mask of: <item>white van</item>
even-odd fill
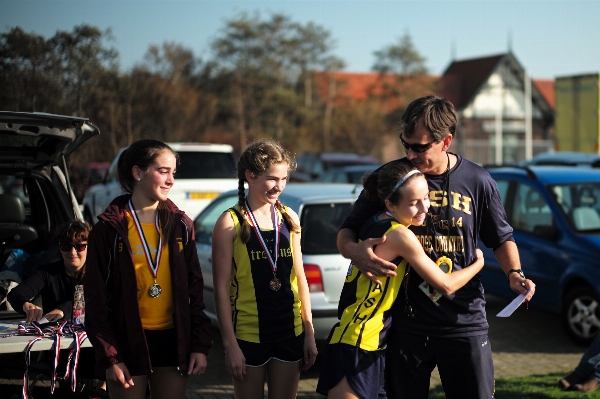
[[[180,162],[175,178],[175,184],[170,191],[169,198],[193,220],[208,203],[222,192],[237,188],[238,182],[236,168],[236,159],[231,145],[223,144],[184,143],[167,143],[171,148],[179,154]],[[114,198],[124,193],[118,183],[117,164],[118,159],[123,149],[121,149],[111,164],[103,183],[91,187],[85,194],[83,200],[83,210],[85,219],[93,224],[97,221],[97,217],[102,213]]]

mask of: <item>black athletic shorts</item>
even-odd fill
[[[259,367],[264,365],[272,359],[279,360],[285,362],[298,362],[302,360],[304,356],[304,332],[298,336],[271,343],[254,343],[237,339],[239,346],[246,359],[246,365],[252,367]]]
[[[358,396],[364,399],[381,399],[386,398],[385,384],[385,350],[371,351],[367,351],[355,346],[344,344],[328,344],[325,348],[322,359],[319,379],[316,390],[319,393],[327,395],[330,389],[334,388],[345,376],[350,386]]]
[[[421,399],[428,399],[431,373],[437,364],[443,388],[447,399],[493,399],[495,388],[491,346],[487,335],[464,337],[430,337],[405,333],[396,331],[389,334],[388,345],[386,356],[387,391],[390,399],[402,398]]]
[[[177,344],[177,339],[175,329],[171,328],[172,329],[160,330],[144,330],[149,351],[150,357],[152,367],[178,367]]]

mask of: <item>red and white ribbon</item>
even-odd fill
[[[279,243],[280,227],[277,218],[277,214],[274,205],[271,205],[271,211],[273,224],[275,233],[274,236],[274,255],[269,251],[264,238],[261,232],[257,221],[250,207],[246,197],[246,206],[250,219],[251,225],[263,249],[266,254],[274,275],[277,270],[277,263],[279,251]]]
[[[158,242],[156,258],[156,262],[153,261],[150,248],[148,243],[146,239],[140,222],[135,211],[131,198],[128,203],[131,212],[135,227],[137,233],[143,248],[146,259],[151,272],[155,280],[157,277],[158,269],[160,265],[160,261],[162,253],[162,238],[160,232],[160,228],[159,221],[158,212],[156,212],[155,224],[157,230],[158,236]]]
[[[28,325],[19,323],[17,333],[5,334],[0,335],[1,338],[16,336],[36,336],[26,344],[25,353],[25,369],[21,399],[29,399],[29,376],[30,354],[34,344],[45,338],[49,339],[53,339],[53,347],[54,357],[51,369],[51,393],[54,393],[57,376],[57,369],[60,351],[61,336],[68,336],[73,338],[74,342],[73,348],[69,355],[69,359],[64,376],[59,378],[65,380],[71,375],[71,388],[73,392],[76,390],[76,372],[79,360],[81,346],[87,337],[87,335],[82,324],[78,324],[74,325],[66,321],[63,321],[58,324],[42,327],[39,323],[33,322]]]

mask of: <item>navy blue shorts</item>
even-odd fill
[[[428,398],[431,373],[437,364],[444,391],[447,399],[493,399],[495,390],[494,373],[491,346],[487,335],[464,337],[429,337],[392,331],[389,335],[386,356],[386,387],[390,399],[399,398],[424,399]]]
[[[246,365],[252,367],[259,367],[264,365],[272,359],[279,360],[285,362],[298,362],[302,360],[304,356],[304,332],[298,336],[271,343],[254,343],[237,339],[239,346],[246,360]]]
[[[144,330],[152,367],[178,367],[177,344],[177,339],[175,329],[171,328],[172,329],[160,330]]]
[[[385,384],[385,350],[371,351],[367,351],[355,346],[337,343],[339,344],[327,344],[322,355],[319,380],[317,385],[316,392],[327,395],[330,389],[334,388],[345,376],[350,386],[358,396],[364,399],[382,399],[386,398]]]

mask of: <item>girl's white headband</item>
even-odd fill
[[[385,197],[386,200],[390,198],[393,194],[408,178],[417,173],[419,173],[419,170],[415,169],[413,169],[401,178],[399,180],[395,185],[389,194]]]

